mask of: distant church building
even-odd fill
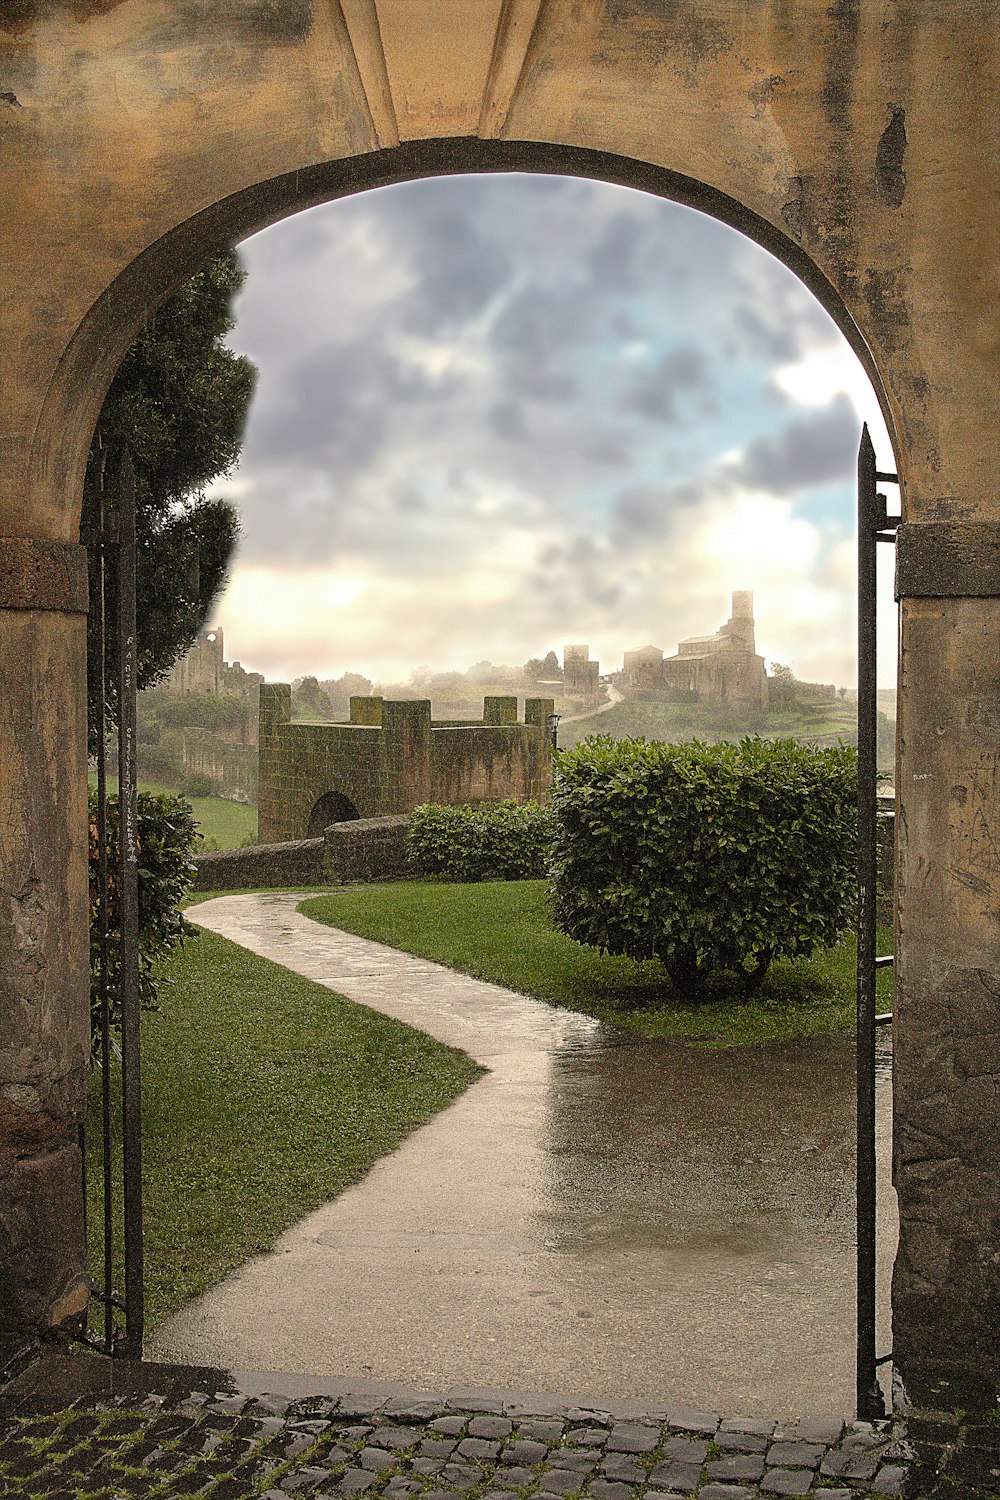
[[[622,684],[625,689],[668,692],[694,697],[700,700],[727,703],[754,710],[765,711],[769,702],[764,658],[756,654],[752,591],[737,591],[732,594],[732,616],[714,635],[692,637],[680,642],[676,656],[666,657],[660,647],[646,646],[625,653]]]

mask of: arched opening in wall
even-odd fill
[[[353,802],[340,792],[326,792],[315,802],[309,817],[307,832],[307,837],[320,837],[327,828],[333,824],[360,819],[360,815]]]
[[[848,724],[853,592],[852,477],[861,415],[876,423],[878,402],[827,314],[747,239],[657,196],[624,193],[620,185],[538,176],[495,184],[527,196],[490,208],[488,179],[468,179],[470,202],[458,203],[459,179],[439,179],[316,209],[244,247],[250,271],[235,340],[262,368],[258,409],[230,495],[241,506],[247,541],[217,615],[243,659],[270,679],[312,679],[356,743],[386,732],[386,717],[356,718],[351,698],[422,702],[474,747],[492,702],[553,699],[564,747],[595,733],[722,739],[750,731],[836,739]],[[546,1084],[516,1125],[499,1115],[446,1139],[456,1243],[444,1243],[439,1200],[428,1192],[429,1219],[403,1228],[384,1203],[379,1248],[316,1298],[330,1313],[307,1350],[295,1325],[284,1359],[314,1371],[331,1348],[339,1366],[419,1381],[422,1339],[439,1343],[447,1302],[488,1330],[470,1368],[436,1367],[434,1381],[575,1389],[584,1330],[590,1366],[711,1406],[800,1408],[834,1372],[830,1409],[851,1404],[851,1047],[809,1022],[802,990],[784,990],[803,1024],[792,1037],[766,1032],[782,997],[752,1021],[761,1050],[736,1047],[716,1008],[681,999],[672,1031],[634,973],[617,1013],[576,990],[536,1051]],[[423,1251],[415,1280],[390,1275],[374,1342],[362,1292],[373,1259],[388,1265],[399,1242]],[[512,969],[514,914],[481,913],[484,946],[515,993],[527,987]],[[514,1053],[538,1018],[514,999],[506,1022]],[[153,1352],[200,1357],[179,1321]],[[746,677],[711,668],[734,641],[748,659]],[[600,665],[561,639],[568,634],[598,648]],[[449,919],[467,934],[472,918],[452,907]],[[504,245],[502,225],[516,225],[520,246]],[[755,1288],[742,1321],[738,1288]],[[270,277],[270,305],[253,290]],[[287,1315],[271,1296],[276,1330]],[[489,728],[509,729],[501,707]],[[450,429],[442,409],[459,403]]]

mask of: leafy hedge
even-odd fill
[[[545,877],[553,828],[550,811],[534,802],[519,803],[510,799],[473,807],[425,804],[413,810],[409,827],[409,848],[422,874],[443,879],[459,881],[536,879]]]
[[[837,940],[852,914],[856,860],[857,755],[853,748],[815,749],[791,740],[765,741],[752,736],[737,744],[679,744],[591,737],[573,751],[557,752],[554,791],[553,891],[555,925],[570,937],[614,954],[660,958],[676,988],[698,989],[712,970],[736,970],[748,990],[757,986],[775,956],[803,957]]]
[[[138,802],[137,837],[139,925],[139,977],[140,1005],[145,1009],[156,1009],[158,986],[165,982],[154,973],[159,960],[197,930],[183,918],[180,908],[196,872],[191,854],[200,834],[189,802],[177,795],[139,793]],[[91,1023],[91,1050],[96,1054],[100,1032],[100,995],[98,985],[100,946],[98,924],[100,902],[98,887],[99,851],[96,792],[91,791],[89,812]],[[119,885],[116,874],[119,834],[118,796],[113,793],[107,800],[107,831],[109,870],[108,922],[112,938],[109,945],[110,1011],[113,1030],[120,1029],[120,1007],[116,994],[120,973],[119,947],[114,935],[119,921]]]

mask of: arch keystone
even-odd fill
[[[505,12],[520,9],[520,0],[481,0],[471,6],[467,0],[426,0],[418,6],[411,0],[365,0],[365,7],[377,8],[377,22],[392,100],[401,141],[477,135],[501,29],[510,30],[504,24]]]

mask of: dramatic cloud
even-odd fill
[[[856,411],[846,395],[838,394],[829,406],[790,421],[777,432],[754,439],[745,449],[735,477],[748,487],[784,495],[835,482],[847,484],[856,466],[856,454],[860,433],[860,424]]]
[[[511,176],[438,179],[379,190],[315,209],[265,231],[242,247],[249,274],[232,343],[259,363],[260,378],[239,471],[217,487],[239,504],[245,537],[218,615],[235,655],[275,677],[358,669],[379,680],[398,679],[419,661],[444,669],[483,659],[518,662],[570,640],[588,640],[606,667],[618,666],[623,650],[650,639],[670,650],[679,637],[719,625],[734,587],[756,590],[761,650],[806,675],[847,683],[853,674],[853,474],[860,421],[868,420],[880,453],[890,458],[874,394],[831,319],[789,272],[739,234],[695,212],[634,192],[579,180]]]
[[[665,354],[651,367],[637,371],[626,384],[619,403],[622,410],[668,425],[675,425],[681,421],[682,407],[688,410],[691,402],[703,413],[713,412],[712,383],[709,363],[704,353],[696,348],[688,346],[672,350]]]

